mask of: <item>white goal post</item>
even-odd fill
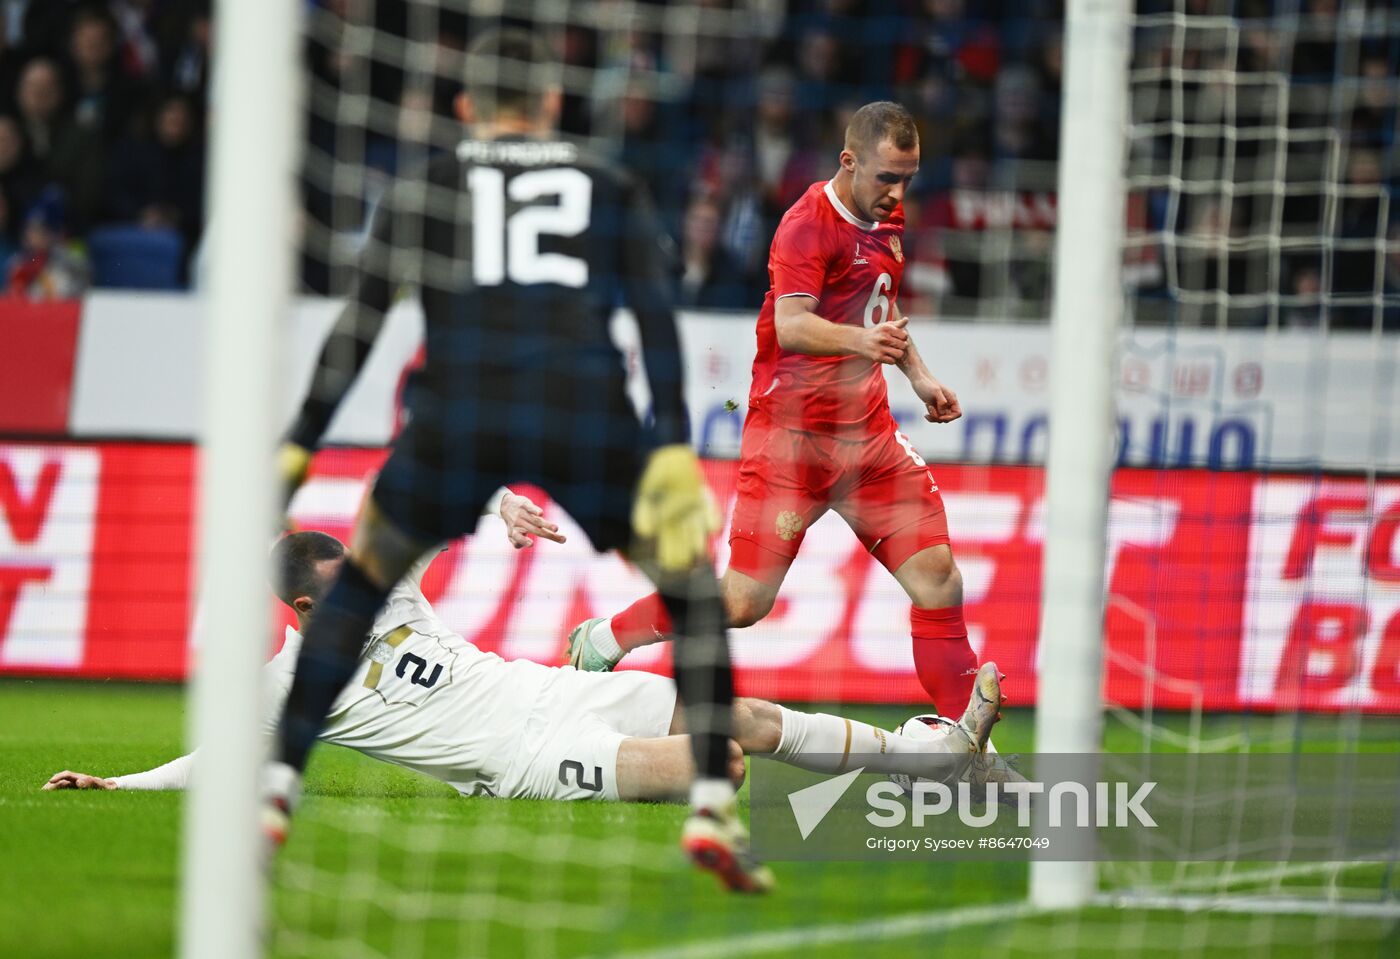
[[[217,4],[212,148],[210,163],[209,285],[199,517],[200,637],[188,739],[202,757],[185,805],[179,940],[179,954],[186,959],[252,959],[262,953],[263,853],[257,831],[257,780],[262,758],[259,684],[263,650],[248,638],[265,632],[267,547],[274,525],[272,457],[279,382],[275,346],[291,295],[295,162],[300,141],[300,4],[277,0],[242,0]]]
[[[1046,482],[1046,524],[1038,665],[1039,686],[1035,745],[1038,753],[1093,753],[1101,746],[1105,550],[1110,478],[1114,462],[1113,378],[1116,335],[1123,306],[1122,261],[1128,74],[1130,51],[1129,5],[1115,0],[1070,0],[1067,6],[1058,219],[1052,324],[1050,432]],[[1030,898],[1040,908],[1072,908],[1087,904],[1097,892],[1095,863],[1036,861],[1031,865]]]

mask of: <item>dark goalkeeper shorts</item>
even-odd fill
[[[459,397],[451,404],[414,403],[410,421],[397,438],[372,493],[383,513],[404,531],[429,543],[453,539],[474,531],[486,502],[498,487],[526,483],[542,487],[584,531],[598,552],[625,548],[632,540],[630,519],[634,489],[647,453],[643,431],[620,382],[554,382],[531,392],[528,384],[515,383],[492,396]]]

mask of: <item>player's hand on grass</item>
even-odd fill
[[[566,543],[566,537],[560,533],[557,525],[546,520],[541,508],[527,497],[507,492],[500,505],[499,513],[506,526],[509,541],[517,549],[533,547],[534,543],[533,537],[539,537],[557,543]]]
[[[695,451],[685,444],[673,444],[656,449],[649,458],[638,486],[632,519],[635,533],[644,539],[654,539],[656,560],[664,572],[677,573],[691,569],[708,555],[709,537],[720,528],[720,516],[707,487]]]
[[[117,785],[114,780],[66,770],[52,776],[42,788],[45,791],[68,789],[90,789],[113,790],[117,789]]]
[[[926,406],[925,420],[935,423],[950,423],[961,417],[962,411],[958,398],[952,389],[942,384],[932,376],[926,381],[915,386],[916,393]]]
[[[861,330],[857,350],[858,354],[876,362],[887,364],[896,364],[902,360],[908,347],[909,337],[905,328],[908,322],[907,317],[901,316],[895,320],[888,322],[883,322]]]

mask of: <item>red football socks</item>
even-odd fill
[[[954,719],[961,717],[971,696],[978,666],[976,656],[968,641],[962,605],[937,609],[911,608],[911,627],[913,655],[918,677],[941,715]]]
[[[610,626],[618,644],[624,652],[662,641],[673,631],[672,622],[658,593],[653,593],[634,603],[612,618]]]

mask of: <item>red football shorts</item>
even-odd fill
[[[892,572],[918,551],[950,542],[943,502],[930,470],[888,414],[865,439],[846,439],[789,429],[774,424],[763,410],[750,410],[743,429],[736,502],[730,531],[731,568],[772,586],[780,585],[810,526],[830,508],[838,512],[877,561]]]

